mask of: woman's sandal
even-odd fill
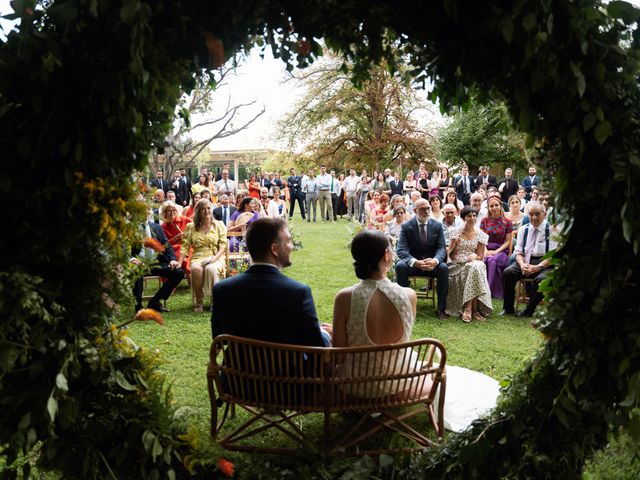
[[[203,305],[201,304],[197,304],[194,308],[194,313],[203,313]]]
[[[475,312],[473,315],[473,319],[477,321],[483,322],[487,319],[478,312]]]
[[[463,322],[468,323],[470,323],[472,319],[472,316],[470,312],[464,311],[463,310],[462,317]]]

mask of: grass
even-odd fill
[[[194,425],[203,439],[208,437],[209,408],[205,376],[211,339],[210,313],[196,314],[192,312],[191,297],[189,288],[184,281],[167,303],[172,312],[164,314],[165,326],[160,328],[152,322],[131,324],[131,337],[140,345],[159,350],[164,360],[162,369],[171,383],[175,401],[179,405],[192,407],[194,411]],[[482,372],[502,382],[520,369],[526,359],[530,358],[541,345],[541,336],[524,319],[496,316],[502,307],[502,301],[494,301],[494,315],[483,323],[464,324],[460,319],[452,318],[442,321],[436,318],[436,310],[429,301],[419,300],[418,313],[413,332],[412,338],[432,337],[441,340],[447,348],[449,364],[461,366]],[[352,233],[351,224],[344,219],[335,223],[307,223],[298,218],[291,223],[294,234],[304,247],[292,254],[292,265],[284,273],[301,282],[311,286],[320,322],[331,322],[334,298],[339,289],[357,283],[348,246]],[[303,460],[291,466],[292,458],[260,456],[241,454],[224,454],[237,462],[239,474],[249,477],[274,478],[277,472],[310,464]],[[614,478],[600,473],[610,471],[621,448],[613,452],[596,457],[585,474],[585,479]],[[303,427],[321,433],[321,420],[316,416],[309,416],[300,421]],[[259,441],[272,444],[282,440],[263,434]],[[254,308],[248,297],[246,306],[239,306],[249,310]],[[420,420],[414,426],[421,429],[427,426]],[[246,417],[240,412],[236,422]],[[132,306],[125,312],[132,315]],[[380,440],[394,442],[394,438]],[[268,468],[267,474],[259,471]]]

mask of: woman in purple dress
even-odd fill
[[[508,264],[509,248],[511,244],[512,234],[512,222],[506,218],[499,195],[491,195],[487,201],[488,213],[487,217],[483,218],[480,225],[480,229],[484,232],[488,234],[489,238],[484,259],[486,265],[488,280],[491,292],[493,298],[503,299],[502,275],[504,270]]]

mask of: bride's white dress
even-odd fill
[[[447,430],[459,432],[465,429],[475,420],[495,407],[499,391],[499,383],[487,375],[461,367],[446,365],[447,376],[444,415],[444,423]],[[367,334],[366,319],[369,302],[376,290],[381,291],[396,308],[402,321],[404,330],[400,342],[409,341],[414,320],[410,302],[402,287],[385,279],[380,280],[363,280],[352,288],[350,317],[346,327],[350,345],[375,345]],[[377,366],[384,364],[388,366],[387,371],[395,370],[399,358],[385,358],[383,363],[374,362]],[[381,390],[374,395],[384,395],[387,388],[393,390],[392,386],[381,385]],[[363,366],[349,364],[348,369],[358,371]],[[397,368],[407,368],[406,360],[403,366],[398,365]],[[364,392],[349,392],[356,395]],[[416,368],[420,367],[416,359]],[[367,396],[371,396],[373,392],[368,392]]]

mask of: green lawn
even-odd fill
[[[164,315],[165,327],[160,327],[152,323],[134,323],[131,327],[131,337],[140,345],[159,350],[164,360],[163,369],[172,384],[173,395],[177,404],[190,406],[194,409],[196,426],[204,438],[208,430],[209,409],[205,378],[211,336],[209,314],[193,314],[189,288],[184,281],[168,302],[171,312]],[[539,334],[529,325],[529,321],[512,317],[500,318],[495,315],[483,323],[464,324],[460,319],[453,318],[443,321],[436,318],[436,309],[428,302],[420,299],[413,338],[432,337],[441,340],[448,350],[448,362],[483,372],[502,382],[520,368],[524,360],[533,355],[541,341]],[[352,236],[351,224],[344,219],[335,223],[307,223],[298,218],[293,220],[292,229],[296,237],[302,242],[303,248],[292,255],[292,266],[285,270],[286,275],[311,286],[320,322],[331,322],[334,296],[340,289],[357,282],[353,269],[348,244]],[[247,305],[238,307],[258,315],[258,308],[247,299]],[[317,420],[310,419],[309,428],[316,428]],[[501,309],[501,301],[494,304],[495,313]]]

